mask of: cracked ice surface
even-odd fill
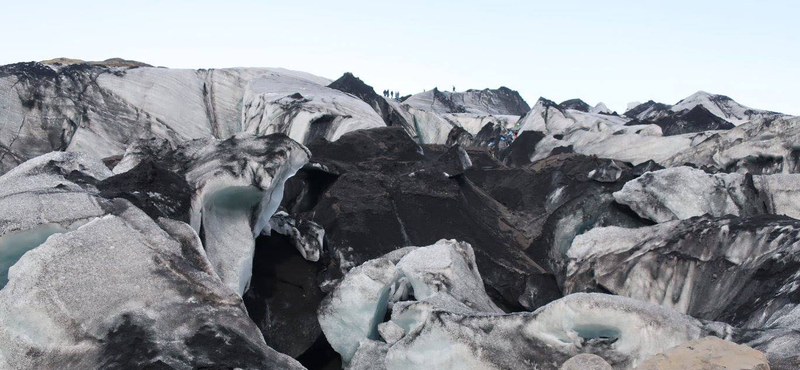
[[[670,309],[622,297],[599,294],[574,294],[553,302],[532,313],[503,314],[486,295],[469,244],[450,240],[442,240],[431,246],[407,249],[368,262],[352,270],[319,308],[319,320],[329,342],[354,369],[366,369],[365,363],[390,370],[429,369],[516,369],[534,366],[543,369],[555,369],[569,357],[582,352],[597,352],[621,369],[630,369],[641,361],[672,346],[709,334],[727,336],[730,328],[723,324],[702,322]],[[385,322],[386,311],[391,313],[391,319]]]

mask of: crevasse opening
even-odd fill
[[[252,271],[252,263],[255,243],[251,226],[251,220],[253,213],[253,209],[262,199],[263,191],[253,186],[230,186],[217,191],[210,195],[203,205],[202,221],[204,245],[207,254],[217,274],[226,285],[241,295],[246,290]]]
[[[43,243],[52,235],[62,233],[69,231],[68,229],[58,224],[52,223],[42,225],[34,229],[11,233],[0,238],[0,290],[8,283],[8,274],[10,267],[14,265],[26,252],[35,248]]]

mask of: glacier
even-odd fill
[[[728,215],[745,216],[760,214],[784,215],[795,218],[800,218],[800,210],[797,205],[800,200],[796,197],[800,194],[800,174],[746,175],[737,173],[729,174],[722,173],[712,174],[689,167],[673,167],[657,171],[646,173],[640,177],[625,184],[622,189],[614,194],[615,200],[632,208],[638,215],[659,223],[674,220],[682,220],[707,214],[717,217]]]
[[[95,62],[62,59],[0,66],[0,368],[327,369],[568,369],[581,363],[622,370],[659,362],[677,352],[702,357],[693,343],[713,344],[714,357],[744,354],[754,367],[767,362],[772,370],[794,370],[800,366],[800,272],[798,187],[800,123],[798,117],[746,107],[725,96],[700,91],[672,105],[649,101],[630,105],[623,114],[575,98],[558,103],[540,97],[532,107],[512,89],[435,90],[389,99],[350,72],[333,81],[306,73],[276,68],[170,69],[119,59]]]
[[[96,217],[104,215],[107,207],[107,201],[95,194],[94,183],[111,176],[111,172],[100,161],[82,153],[53,152],[28,161],[0,177],[0,201],[3,205],[0,209],[0,290],[6,283],[9,269],[25,253],[43,243],[49,236],[72,230]]]
[[[141,141],[129,148],[113,171],[119,174],[128,171],[144,160],[155,160],[186,179],[195,192],[191,202],[190,224],[204,239],[204,246],[215,269],[225,283],[240,295],[246,291],[250,278],[256,237],[269,227],[270,220],[279,207],[283,196],[285,182],[309,161],[310,153],[307,148],[282,134],[275,134],[256,137],[243,132],[225,140],[205,139],[193,140],[174,147],[166,140],[153,140]]]
[[[721,323],[703,322],[669,309],[625,298],[601,294],[574,294],[553,302],[531,313],[505,314],[490,302],[483,289],[471,245],[453,240],[442,240],[430,246],[405,248],[368,262],[352,270],[319,309],[320,321],[328,339],[346,363],[353,359],[355,368],[362,368],[367,360],[389,369],[427,369],[432,366],[443,369],[514,369],[535,364],[542,369],[557,369],[560,363],[572,356],[585,351],[600,353],[620,369],[630,369],[645,359],[675,345],[709,334],[731,336],[731,328]],[[401,339],[380,337],[391,326]],[[410,283],[411,289],[401,287]]]
[[[115,201],[108,215],[95,219],[73,231],[51,237],[42,245],[24,255],[10,270],[8,285],[0,291],[0,368],[50,368],[73,369],[142,366],[170,366],[175,369],[193,369],[192,364],[222,365],[250,369],[266,368],[303,369],[296,361],[267,347],[252,321],[248,319],[240,298],[222,284],[206,258],[198,237],[188,225],[170,220],[155,221],[125,201]]]

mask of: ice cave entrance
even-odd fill
[[[251,186],[231,186],[218,191],[213,194],[211,203],[212,207],[226,210],[249,211],[253,208],[252,207],[259,203],[264,193],[258,188]]]
[[[619,339],[621,334],[618,328],[613,327],[605,325],[596,324],[592,325],[583,325],[574,327],[574,329],[580,337],[586,340],[596,339],[611,340],[615,340]]]
[[[46,224],[34,229],[9,234],[0,238],[0,290],[8,283],[8,274],[10,267],[14,265],[26,252],[44,243],[50,235],[67,232],[69,230],[58,224]]]

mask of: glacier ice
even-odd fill
[[[16,263],[23,254],[32,249],[40,245],[52,235],[67,232],[67,229],[58,224],[51,223],[44,224],[36,228],[4,235],[0,237],[0,290],[4,287],[8,281],[8,272],[11,266]]]
[[[703,91],[699,91],[672,105],[657,103],[651,100],[645,103],[629,103],[625,116],[641,120],[656,120],[667,116],[674,112],[689,111],[699,107],[703,108],[716,116],[729,122],[737,126],[752,120],[777,116],[779,113],[750,108],[742,105],[723,95],[713,94]]]
[[[566,361],[558,370],[614,370],[603,358],[593,354],[584,353],[575,356]]]
[[[597,131],[605,130],[610,127],[623,126],[628,120],[622,117],[598,112],[587,112],[575,109],[565,108],[554,102],[543,98],[540,98],[531,110],[521,117],[518,123],[521,131],[525,131],[530,130],[543,132],[546,134],[561,134],[570,130],[583,129],[587,129]]]
[[[658,127],[653,125],[646,126],[630,126],[623,128],[611,128],[598,131],[582,129],[575,129],[562,134],[559,139],[552,135],[545,138],[537,145],[535,154],[531,157],[531,162],[546,158],[554,148],[572,146],[575,152],[587,155],[595,155],[599,157],[619,160],[636,164],[644,163],[650,160],[660,163],[667,161],[677,154],[691,147],[697,136],[703,136],[703,134],[688,134],[663,137]]]
[[[43,243],[49,236],[76,228],[94,218],[105,214],[108,202],[95,194],[94,183],[107,177],[112,174],[100,161],[82,153],[53,152],[28,161],[17,167],[0,177],[0,258],[0,288],[4,287],[8,269],[26,252]]]
[[[303,79],[287,77],[279,74],[269,73],[253,79],[247,84],[242,103],[242,125],[243,131],[257,135],[265,135],[275,133],[282,133],[297,141],[305,144],[318,136],[333,141],[347,132],[358,130],[385,126],[383,119],[365,102],[355,97],[334,89],[321,86]]]
[[[204,202],[202,210],[202,224],[205,249],[211,260],[214,268],[221,279],[234,291],[243,294],[249,284],[255,248],[253,229],[250,224],[253,213],[253,208],[261,202],[262,192],[254,186],[227,186],[204,197]]]
[[[246,134],[238,134],[226,140],[202,139],[185,142],[174,148],[167,140],[148,140],[132,145],[114,169],[114,173],[121,173],[133,168],[143,160],[154,160],[183,177],[196,192],[192,199],[190,224],[205,240],[204,245],[212,263],[225,284],[241,295],[247,288],[252,271],[252,261],[255,245],[254,239],[266,229],[270,229],[270,219],[280,206],[284,190],[284,183],[309,161],[310,153],[307,148],[282,134],[278,134],[256,137]]]
[[[303,369],[296,361],[267,347],[254,324],[249,320],[239,297],[223,285],[212,269],[193,230],[187,224],[165,219],[156,222],[126,201],[115,200],[109,214],[67,233],[52,236],[40,246],[28,252],[10,269],[8,285],[0,293],[0,367],[19,369],[59,368],[64,369],[164,366],[188,370],[203,366],[236,367],[246,369],[270,368]]]
[[[561,363],[581,352],[597,352],[621,369],[629,369],[645,359],[670,347],[709,334],[729,337],[732,329],[724,324],[697,320],[668,308],[616,296],[580,293],[557,300],[531,313],[505,314],[494,305],[485,293],[470,245],[451,240],[442,240],[431,246],[405,249],[368,262],[351,270],[320,307],[319,320],[329,342],[341,354],[344,361],[360,369],[365,359],[388,370],[428,369],[434,367],[442,369],[518,369],[522,366],[537,366],[542,369],[557,369]],[[403,289],[409,289],[405,294],[396,294]]]
[[[643,360],[670,347],[708,334],[728,336],[729,328],[723,324],[702,322],[668,309],[627,298],[594,293],[580,293],[567,296],[551,303],[532,313],[519,313],[500,315],[476,312],[470,313],[456,313],[432,309],[423,302],[411,303],[392,312],[391,322],[414,323],[404,338],[389,347],[384,361],[387,369],[428,369],[432,367],[443,369],[516,369],[523,367],[555,370],[570,357],[585,352],[599,354],[619,369],[630,369]]]
[[[726,96],[708,93],[704,91],[699,91],[683,99],[669,109],[675,111],[690,110],[698,106],[702,106],[713,114],[730,122],[737,126],[758,118],[775,116],[779,113],[745,107]]]
[[[733,129],[715,134],[683,151],[679,152],[662,162],[667,166],[676,166],[690,163],[698,167],[708,167],[733,172],[760,174],[771,174],[780,173],[787,174],[800,172],[800,152],[796,145],[800,137],[800,117],[784,116],[758,118],[740,125]]]
[[[530,109],[528,105],[517,92],[505,87],[501,87],[497,89],[469,90],[462,92],[439,91],[437,88],[410,96],[403,103],[415,109],[428,111],[436,114],[459,113],[465,113],[481,115],[511,115],[520,116],[524,114]]]
[[[467,243],[450,240],[441,240],[430,246],[413,250],[397,262],[396,267],[410,285],[416,300],[430,303],[440,309],[457,312],[468,312],[472,311],[502,313],[504,312],[495,305],[485,292],[482,280],[475,261],[475,255],[471,246]]]
[[[342,357],[343,362],[348,363],[356,352],[361,341],[367,339],[378,339],[378,326],[383,320],[389,300],[391,284],[396,280],[394,264],[389,259],[382,258],[369,261],[351,270],[333,291],[325,299],[320,306],[318,315],[320,324],[327,339],[331,345]]]
[[[351,270],[344,279],[321,305],[319,311],[320,324],[333,348],[341,354],[344,362],[349,362],[358,348],[359,342],[365,339],[381,339],[379,324],[384,323],[384,316],[394,303],[407,300],[410,296],[438,308],[458,312],[471,312],[476,309],[485,312],[503,313],[486,294],[481,277],[477,270],[474,253],[470,244],[449,240],[441,240],[434,245],[421,248],[406,248],[381,258],[369,261]],[[407,331],[408,326],[398,325],[402,330]],[[384,327],[384,333],[392,329]]]
[[[243,100],[250,81],[266,75],[292,82],[298,88],[309,85],[321,88],[331,81],[306,73],[274,68],[242,68],[193,70],[146,67],[112,67],[84,64],[52,65],[34,62],[0,66],[0,98],[4,107],[0,122],[0,166],[0,174],[29,159],[53,151],[63,150],[89,153],[99,158],[103,158],[124,153],[128,144],[135,140],[153,137],[166,139],[175,144],[186,140],[214,137],[224,139],[244,130],[243,123]],[[291,91],[288,95],[301,91]]]
[[[304,219],[298,220],[293,219],[289,214],[284,211],[277,211],[271,218],[269,222],[270,228],[264,231],[271,230],[289,237],[296,248],[306,260],[315,262],[319,260],[323,250],[324,230],[319,224]]]
[[[664,222],[653,226],[633,229],[614,227],[595,228],[575,238],[568,252],[569,262],[564,289],[569,292],[603,289],[612,293],[666,306],[702,319],[727,322],[745,331],[737,341],[744,342],[773,356],[785,356],[800,344],[800,336],[793,334],[800,325],[800,310],[790,297],[800,285],[800,221],[783,216],[756,215],[747,217],[731,217],[715,218],[708,216]]]
[[[706,214],[718,217],[727,215],[746,216],[765,213],[800,218],[799,198],[800,186],[800,174],[751,175],[718,173],[713,175],[697,169],[682,166],[646,173],[640,177],[625,184],[622,189],[614,194],[616,201],[629,207],[642,217],[648,218],[656,222],[662,222],[699,216]]]

